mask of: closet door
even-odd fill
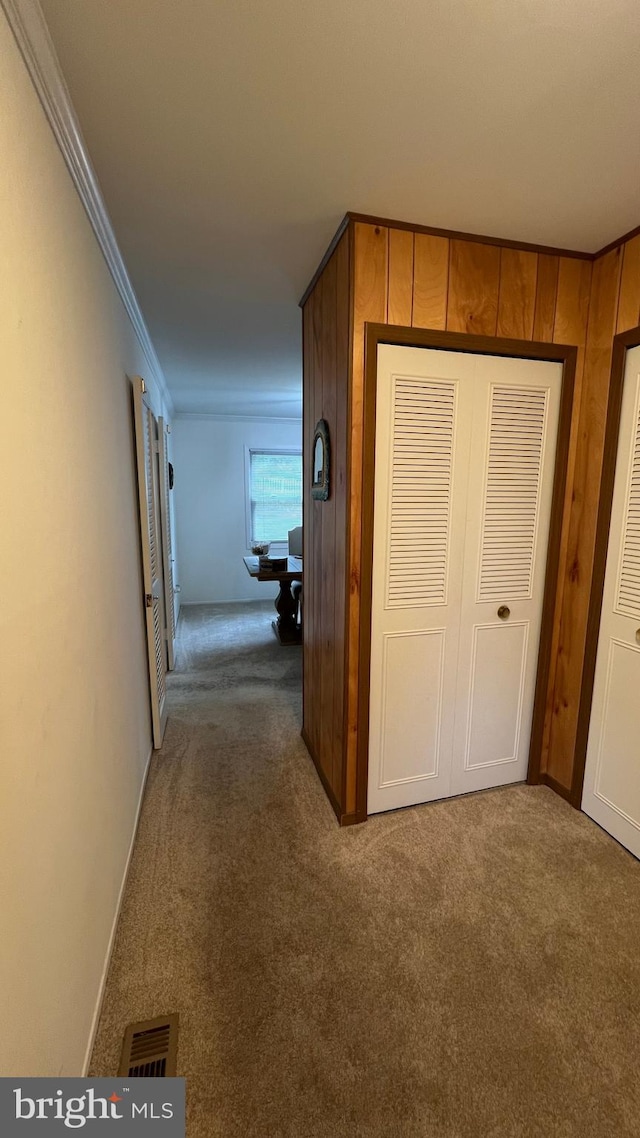
[[[150,405],[143,380],[137,376],[134,381],[134,399],[143,572],[153,735],[154,748],[159,748],[162,744],[167,719],[166,692],[167,657],[165,631],[164,592],[162,562],[162,536],[160,518],[160,485],[158,424]]]
[[[471,439],[472,406],[463,388],[472,381],[476,363],[471,355],[379,345],[376,425],[368,811],[372,813],[447,796],[450,792],[467,489],[468,456]]]
[[[169,425],[160,416],[158,423],[160,494],[159,494],[162,529],[162,551],[164,590],[164,607],[166,622],[167,661],[169,671],[173,670],[175,665],[175,604],[173,570],[173,559],[171,533],[170,492],[168,446]]]
[[[469,461],[470,476],[466,510],[466,531],[456,703],[456,724],[451,791],[456,794],[526,779],[544,591],[563,365],[549,362],[478,355],[470,398],[473,402],[473,427]]]
[[[535,686],[562,375],[561,364],[380,345],[377,388],[368,809],[371,813],[526,778]]]
[[[627,352],[618,448],[601,620],[599,636],[582,805],[583,810],[639,858],[640,854],[640,766],[639,757],[640,717],[640,347]]]

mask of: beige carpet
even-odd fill
[[[513,787],[375,817],[364,826],[339,830],[298,733],[300,648],[280,649],[271,635],[269,605],[192,607],[183,618],[177,671],[171,682],[171,715],[164,749],[153,762],[92,1064],[93,1075],[114,1074],[126,1023],[176,1009],[181,1017],[179,1072],[187,1077],[188,1137],[225,1136],[272,1138],[530,1138],[638,1138],[640,1128],[640,865],[600,829],[545,788]]]

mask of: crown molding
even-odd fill
[[[131,321],[151,371],[151,375],[173,415],[174,404],[117,242],[99,185],[40,5],[37,0],[0,0],[31,79],[93,229],[116,287]]]
[[[244,423],[277,424],[290,424],[301,426],[302,422],[302,416],[274,416],[268,415],[215,412],[187,412],[177,411],[174,416],[174,421],[190,420],[195,421],[238,422]]]

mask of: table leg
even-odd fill
[[[275,607],[278,614],[277,621],[272,622],[275,633],[282,644],[299,644],[301,639],[300,631],[296,625],[296,607],[289,581],[281,581],[279,594],[275,602]]]

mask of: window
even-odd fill
[[[302,524],[302,457],[300,452],[255,450],[250,450],[248,456],[248,530],[249,544],[256,542],[286,542],[290,530]]]

